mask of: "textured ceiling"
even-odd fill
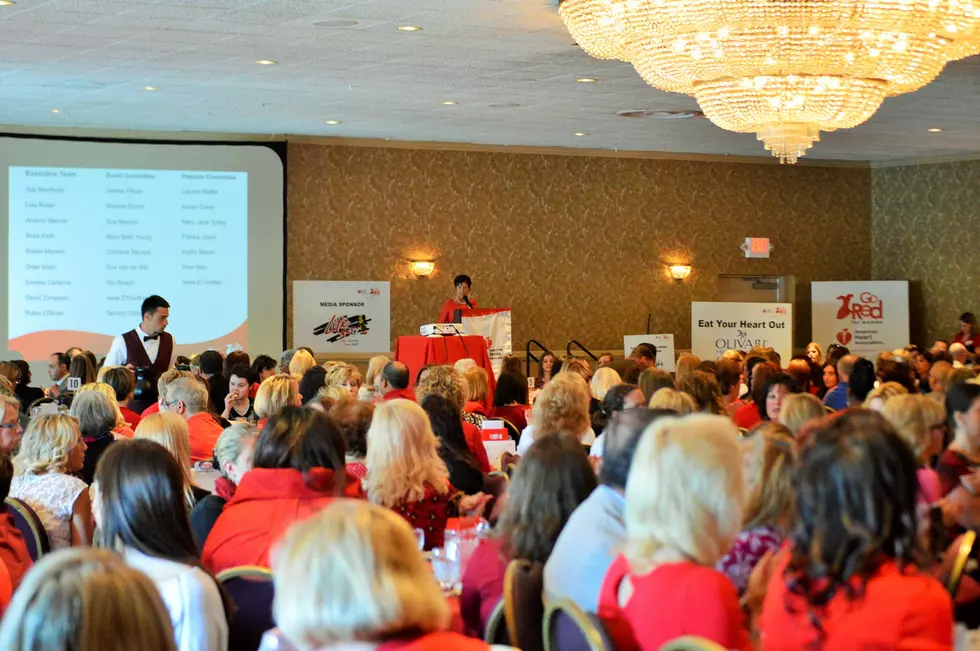
[[[647,88],[628,64],[594,60],[574,45],[557,14],[555,0],[189,0],[18,0],[17,5],[0,7],[0,124],[20,126],[309,135],[383,139],[761,156],[766,154],[752,135],[724,132],[703,119],[651,121],[616,117],[622,109],[680,110],[698,108],[693,98]],[[980,155],[980,57],[952,64],[935,83],[913,95],[889,99],[872,120],[857,129],[826,135],[808,158],[880,162]],[[314,21],[357,20],[352,27],[316,27]],[[421,25],[421,32],[397,32],[399,25]],[[598,78],[595,84],[576,83],[581,76]],[[256,65],[258,59],[276,60],[278,65]]]

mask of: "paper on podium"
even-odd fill
[[[484,420],[481,433],[484,447],[491,465],[494,470],[500,470],[500,458],[504,452],[508,452],[512,454],[516,454],[516,442],[511,439],[505,426],[503,421],[499,420]]]

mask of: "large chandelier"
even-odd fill
[[[585,51],[596,58],[629,61],[648,84],[662,90],[693,95],[710,121],[729,131],[754,133],[780,162],[795,163],[819,138],[820,132],[854,127],[871,118],[886,97],[914,91],[931,82],[948,62],[980,52],[980,0],[562,0],[558,10],[573,37]]]

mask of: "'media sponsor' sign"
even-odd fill
[[[746,351],[755,346],[771,347],[786,361],[792,357],[792,305],[787,303],[773,303],[693,302],[692,307],[692,352],[702,359],[713,360],[729,349]]]
[[[813,339],[825,349],[830,343],[837,343],[847,347],[853,353],[873,360],[881,352],[901,348],[909,343],[908,281],[848,281],[844,282],[815,282],[811,284],[812,304],[812,327]]]

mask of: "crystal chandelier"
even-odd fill
[[[820,132],[854,127],[871,118],[886,97],[914,91],[931,82],[949,61],[980,53],[980,0],[562,0],[558,10],[572,36],[585,51],[596,58],[629,61],[648,84],[662,90],[693,95],[710,121],[729,131],[754,133],[780,162],[795,163],[820,138]]]

